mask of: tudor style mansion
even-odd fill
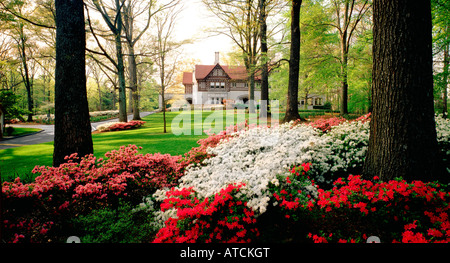
[[[215,60],[213,65],[195,65],[193,72],[183,72],[183,84],[185,88],[185,99],[191,104],[199,105],[216,104],[245,104],[249,99],[248,75],[245,67],[241,66],[233,66],[221,65],[219,61],[219,52],[215,52]],[[260,84],[260,80],[257,76],[255,79],[255,86],[254,97],[255,101],[259,101],[261,97]]]

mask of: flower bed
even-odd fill
[[[57,167],[36,167],[32,173],[40,173],[32,184],[21,184],[19,177],[13,182],[4,182],[2,186],[2,207],[4,230],[2,234],[5,239],[9,238],[16,243],[20,239],[29,242],[42,242],[55,241],[63,235],[62,231],[66,233],[70,219],[77,215],[89,213],[93,209],[117,205],[119,199],[124,200],[136,205],[146,196],[158,189],[177,185],[179,179],[183,173],[183,168],[179,162],[181,156],[174,156],[158,154],[138,154],[137,146],[128,146],[105,154],[106,159],[98,159],[90,155],[80,159],[75,155],[67,157],[68,162]]]
[[[180,190],[174,189],[167,192],[167,197],[160,206],[162,211],[175,208],[177,212],[175,217],[171,217],[165,222],[165,226],[158,232],[156,238],[153,242],[158,243],[194,243],[199,242],[203,243],[220,242],[236,243],[251,242],[253,238],[257,237],[259,233],[255,226],[256,220],[254,217],[255,214],[237,194],[243,185],[241,184],[230,184],[229,186],[221,190],[210,198],[200,200],[192,188],[184,188]]]
[[[145,121],[141,121],[133,120],[132,121],[126,122],[111,122],[100,125],[97,127],[97,131],[102,132],[113,131],[126,130],[138,128],[145,124]]]
[[[2,184],[3,238],[9,242],[39,242],[62,241],[74,232],[73,222],[79,222],[93,233],[99,233],[102,214],[114,221],[116,211],[124,211],[120,221],[124,228],[116,231],[122,233],[140,233],[144,242],[365,242],[368,236],[377,236],[384,242],[450,242],[450,224],[448,218],[450,196],[448,189],[438,183],[410,182],[398,179],[383,183],[376,178],[368,180],[352,174],[359,174],[368,144],[370,114],[353,121],[329,120],[329,124],[303,124],[289,123],[270,128],[266,127],[233,126],[223,132],[198,141],[199,145],[183,156],[138,154],[138,147],[131,145],[106,154],[104,158],[97,159],[91,155],[80,159],[76,155],[68,156],[68,163],[55,167],[36,167],[32,172],[40,174],[33,183],[23,184],[18,180]],[[450,126],[448,121],[436,116],[438,140],[443,159],[447,161],[449,156]],[[128,228],[137,222],[143,226],[128,232]],[[112,240],[133,240],[121,238],[109,232]],[[86,240],[109,241],[105,239],[91,237]],[[97,230],[92,223],[99,224]],[[131,222],[129,218],[138,218]]]
[[[449,210],[450,192],[437,183],[426,183],[419,181],[407,182],[400,179],[382,182],[377,179],[365,180],[358,176],[349,175],[347,179],[340,178],[334,182],[333,189],[323,190],[310,179],[310,164],[304,164],[290,168],[287,174],[279,175],[276,182],[270,183],[267,191],[271,196],[268,209],[261,215],[246,206],[247,198],[244,184],[230,184],[212,196],[201,198],[193,188],[172,189],[166,193],[160,208],[164,212],[173,208],[174,213],[166,219],[165,224],[158,233],[154,242],[281,242],[291,241],[298,242],[308,242],[365,243],[369,236],[378,236],[383,243],[400,242],[407,243],[450,242],[450,222],[448,216]]]

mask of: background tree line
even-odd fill
[[[90,111],[118,109],[120,103],[123,121],[125,112],[134,112],[133,119],[138,119],[140,108],[153,109],[158,106],[158,93],[161,93],[159,67],[155,64],[158,45],[156,30],[147,30],[156,27],[159,13],[173,9],[180,1],[104,0],[85,1],[88,36],[87,69],[87,86]],[[369,112],[371,103],[372,29],[372,2],[367,0],[339,0],[327,1],[303,0],[301,6],[300,27],[301,37],[298,100],[304,100],[311,94],[325,95],[327,104],[342,114]],[[54,99],[55,23],[55,11],[54,0],[10,0],[0,3],[0,42],[0,77],[2,102],[11,108],[9,115],[31,121],[34,114],[54,114]],[[262,100],[278,99],[285,108],[287,99],[290,33],[290,3],[284,0],[257,0],[239,1],[203,0],[212,16],[217,18],[218,22],[211,31],[229,36],[235,44],[236,48],[234,63],[245,65],[250,73],[249,80],[249,97],[254,98],[255,84],[252,75],[267,72],[269,80],[262,79]],[[432,0],[433,31],[434,89],[436,110],[443,114],[448,112],[448,88],[449,40],[449,2],[444,0]],[[115,30],[120,30],[120,41],[115,40]],[[117,48],[119,42],[122,46],[118,54]],[[120,18],[122,23],[112,23]]]
[[[155,32],[156,25],[161,18],[169,16],[181,8],[180,1],[172,0],[149,1],[139,0],[83,0],[85,18],[86,40],[86,58],[87,92],[90,111],[119,110],[123,122],[128,113],[134,113],[133,118],[139,120],[139,111],[143,109],[150,110],[158,108],[158,94],[162,92],[159,80],[159,68],[155,63],[162,54],[158,49],[157,36],[168,32]],[[0,2],[0,93],[2,104],[7,106],[9,119],[18,119],[31,122],[34,115],[47,115],[54,114],[55,105],[54,84],[55,86],[56,13],[54,0],[9,0]],[[172,35],[171,48],[165,51],[167,59],[166,66],[170,67],[176,64],[172,53],[183,45],[175,42]],[[164,85],[166,89],[177,85],[174,78]],[[178,67],[174,67],[175,75],[179,74]],[[177,61],[186,60],[182,56]]]
[[[369,112],[371,108],[373,21],[372,0],[334,0],[330,1],[302,0],[299,17],[300,47],[298,86],[297,100],[305,100],[311,94],[325,95],[327,104],[342,115],[353,113],[361,114]],[[264,0],[242,1],[203,0],[218,22],[211,31],[226,35],[235,42],[236,50],[229,56],[235,58],[232,63],[246,66],[249,72],[249,98],[253,97],[253,76],[255,72],[263,76],[266,66],[269,75],[268,88],[264,88],[264,77],[261,84],[262,99],[278,99],[284,109],[288,105],[289,68],[291,36],[291,8],[293,1],[268,1]],[[448,101],[448,60],[449,34],[448,27],[450,4],[445,0],[432,0],[431,5],[433,28],[433,48],[435,106],[438,113],[446,114]],[[267,26],[269,34],[262,35]]]

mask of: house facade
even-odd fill
[[[249,99],[248,74],[246,68],[242,66],[233,66],[221,65],[219,61],[219,53],[216,51],[214,65],[195,65],[193,72],[183,72],[183,84],[185,88],[185,99],[191,104],[201,105],[222,104],[245,104]],[[255,79],[255,88],[254,97],[255,101],[259,101],[261,97],[260,84],[260,80],[257,76]]]
[[[327,96],[315,94],[308,94],[306,98],[306,102],[305,103],[305,98],[300,98],[299,101],[299,109],[310,109],[308,110],[314,109],[318,106],[324,107],[323,106],[325,105],[326,97]]]

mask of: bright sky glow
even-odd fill
[[[222,35],[214,36],[206,30],[218,23],[217,20],[212,19],[210,13],[201,2],[201,0],[185,0],[181,2],[184,6],[184,10],[179,15],[175,32],[175,37],[179,40],[191,38],[196,38],[193,44],[184,46],[185,53],[185,57],[200,60],[202,64],[212,65],[214,61],[214,56],[215,52],[219,52],[224,55],[230,51],[232,46],[231,41],[228,37]]]

